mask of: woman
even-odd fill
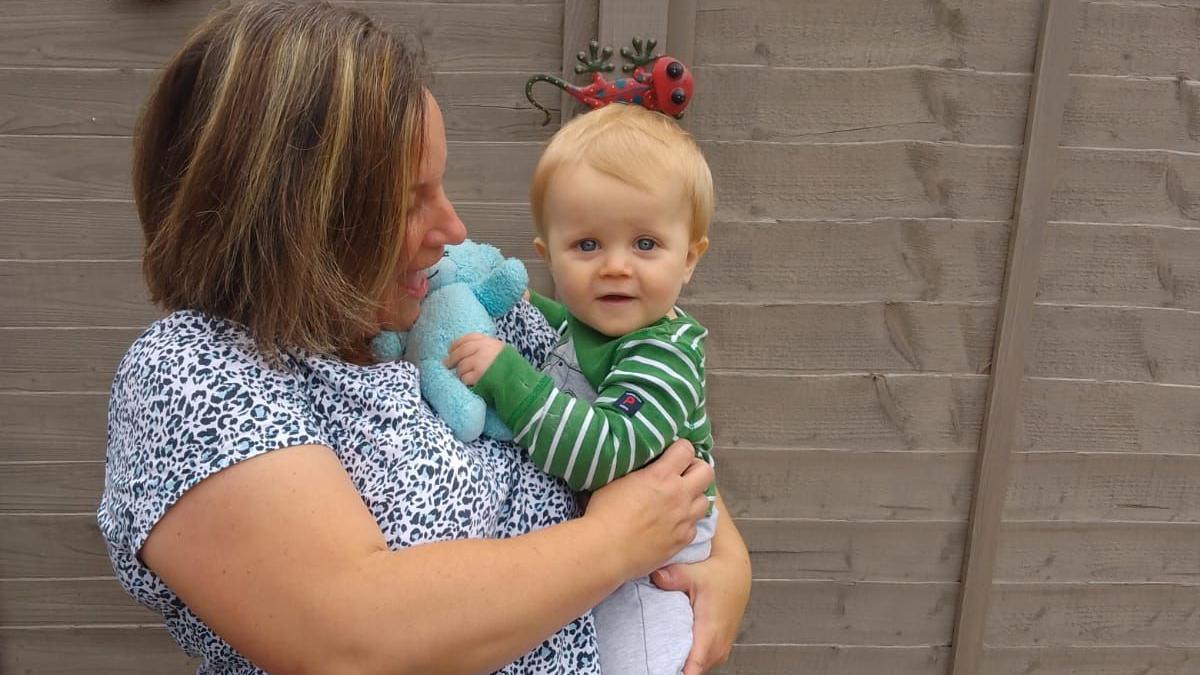
[[[463,446],[419,399],[416,373],[409,363],[371,364],[367,341],[382,328],[405,329],[414,322],[425,287],[424,271],[466,233],[442,189],[447,149],[440,110],[423,86],[416,61],[401,43],[356,13],[320,3],[245,3],[215,15],[195,32],[169,65],[140,122],[135,149],[134,191],[146,241],[144,267],[152,297],[171,313],[135,341],[117,371],[110,402],[106,485],[98,517],[119,580],[136,599],[163,614],[168,629],[188,652],[204,657],[201,672],[423,673],[427,672],[598,673],[590,608],[624,581],[653,570],[690,540],[712,472],[681,442],[656,463],[595,493],[581,518],[567,488],[529,463],[520,448],[488,440]],[[688,668],[693,674],[724,660],[747,599],[749,578],[745,545],[726,516],[708,563],[670,568],[659,584],[689,592],[696,608],[696,639]],[[501,334],[535,362],[544,356],[555,336],[536,312],[524,303],[500,321]]]

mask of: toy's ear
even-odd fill
[[[709,241],[707,237],[702,238],[690,244],[686,258],[686,266],[684,280],[685,284],[690,281],[696,265],[707,249],[709,245]]]
[[[536,237],[533,241],[533,247],[541,259],[545,262],[549,263],[548,250],[545,241],[540,237]]]

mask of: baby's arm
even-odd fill
[[[549,473],[564,479],[574,490],[595,489],[648,463],[685,432],[704,399],[699,353],[688,344],[696,337],[686,332],[682,335],[629,340],[618,349],[615,366],[601,385],[597,401],[590,405],[556,389],[550,377],[537,371],[512,349],[486,343],[487,337],[464,339],[451,350],[450,365],[459,365],[459,374],[499,415],[516,434],[515,441],[529,450],[534,461]]]

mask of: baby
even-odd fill
[[[708,245],[707,230],[714,204],[710,170],[694,140],[667,117],[638,106],[613,104],[575,118],[554,135],[540,159],[532,180],[531,203],[537,234],[533,246],[549,266],[561,304],[533,293],[530,300],[560,333],[560,340],[539,373],[513,349],[493,338],[473,333],[453,343],[446,364],[496,411],[537,464],[577,490],[593,490],[654,460],[677,438],[690,440],[697,456],[711,463],[712,436],[705,410],[705,328],[674,304]],[[691,646],[692,610],[684,593],[657,589],[646,577],[625,584],[594,610],[604,675],[679,673]],[[708,556],[716,520],[714,510],[715,486],[709,486],[710,513],[698,524],[696,539],[669,563],[701,561]]]

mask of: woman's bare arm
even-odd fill
[[[158,521],[139,555],[199,617],[250,660],[270,672],[361,673],[485,672],[504,666],[598,602],[623,581],[651,570],[691,540],[695,521],[706,509],[703,493],[713,474],[685,443],[674,446],[660,461],[595,493],[585,517],[507,540],[461,540],[388,551],[382,534],[333,452],[317,445],[278,450],[225,469],[192,488]]]

